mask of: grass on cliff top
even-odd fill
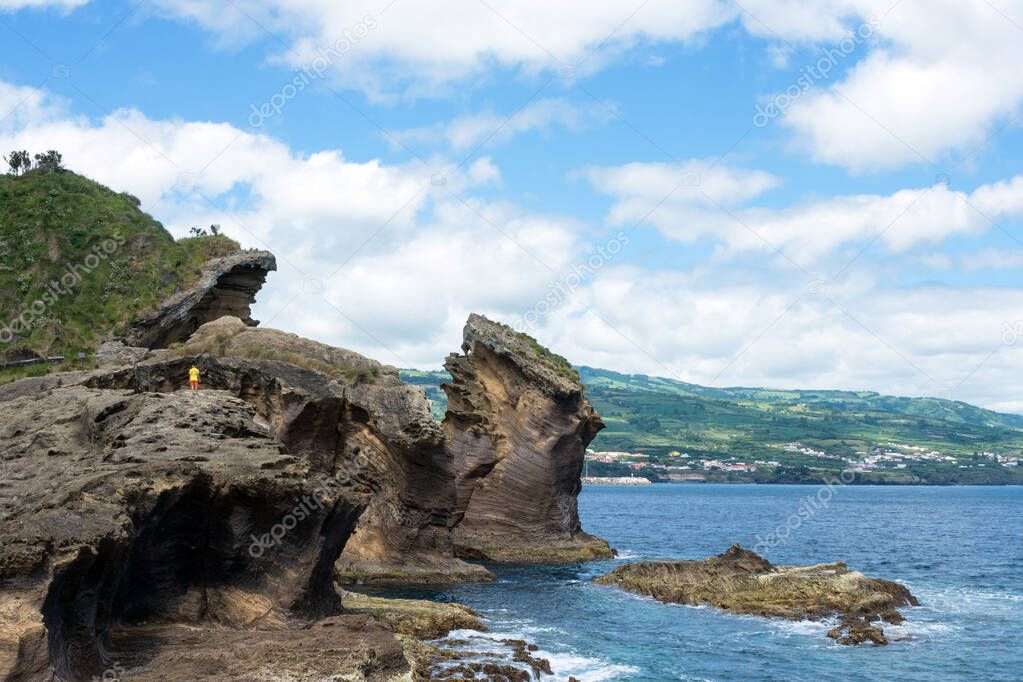
[[[92,353],[103,336],[122,333],[126,325],[141,313],[152,310],[171,295],[195,282],[207,260],[239,250],[239,244],[224,236],[175,240],[158,221],[140,210],[137,197],[116,192],[71,171],[34,170],[20,176],[0,175],[0,326],[0,360],[14,359],[18,349],[26,347],[40,354],[73,357],[79,352]],[[28,326],[12,339],[4,330],[26,322]]]
[[[489,322],[521,340],[526,348],[530,351],[538,362],[554,372],[558,376],[579,383],[580,377],[578,372],[567,359],[553,352],[541,344],[534,338],[526,333],[517,331],[508,325],[488,318]]]

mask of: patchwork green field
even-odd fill
[[[602,456],[614,462],[589,461],[590,475],[640,474],[660,480],[677,479],[748,482],[816,482],[827,476],[851,470],[859,483],[954,484],[1023,483],[1023,469],[1010,463],[1023,455],[1023,416],[998,413],[958,401],[887,396],[872,392],[761,389],[757,388],[711,388],[665,378],[624,374],[588,367],[578,367],[587,395],[608,425],[591,444],[591,451],[635,453],[646,457]],[[448,379],[446,372],[402,371],[403,379],[426,388],[436,417],[442,417],[447,402],[438,384]]]

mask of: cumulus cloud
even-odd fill
[[[602,105],[591,103],[581,107],[561,97],[539,99],[515,111],[500,113],[489,111],[455,118],[449,121],[430,126],[395,132],[395,136],[403,142],[413,144],[435,144],[442,142],[455,151],[465,151],[483,144],[490,144],[505,141],[516,135],[532,131],[547,133],[556,127],[572,132],[578,132],[609,120],[612,115],[613,104]]]
[[[598,69],[638,45],[690,41],[734,21],[767,42],[767,50],[776,66],[786,67],[798,47],[832,47],[869,22],[870,40],[849,57],[851,67],[840,81],[815,88],[793,104],[783,120],[816,160],[861,171],[920,163],[941,163],[948,151],[971,152],[1020,109],[1023,85],[1013,69],[1023,56],[1018,26],[1023,23],[1023,0],[1004,0],[996,5],[982,0],[893,3],[889,0],[825,0],[809,5],[791,0],[748,0],[740,5],[714,0],[687,3],[685,12],[666,0],[653,0],[636,7],[632,2],[502,2],[445,7],[422,0],[407,0],[381,11],[377,4],[363,0],[340,4],[324,0],[247,0],[229,8],[211,0],[161,0],[163,12],[197,22],[227,40],[244,40],[270,32],[287,41],[290,49],[274,57],[292,66],[305,66],[372,17],[374,28],[333,65],[337,82],[382,97],[402,92],[415,95],[448,92],[453,86],[506,68],[532,73],[578,64],[579,75]]]
[[[764,0],[753,5],[764,6],[766,22],[788,38],[806,37],[827,42],[842,39],[834,29],[842,18],[853,14],[860,21],[872,16],[881,23],[877,42],[841,81],[810,93],[794,103],[783,121],[797,134],[797,140],[810,151],[814,159],[859,171],[903,166],[907,164],[942,165],[950,152],[971,153],[1017,114],[1023,101],[1023,85],[1012,66],[1023,58],[1023,44],[1018,27],[1023,20],[1023,0],[1007,0],[996,4],[980,0],[941,0],[929,3],[904,2],[896,4],[866,0],[823,3],[813,27],[798,28],[774,19],[775,3]]]
[[[1023,84],[1013,68],[1023,57],[1019,28],[1023,23],[1023,0],[941,0],[931,3],[878,0],[823,0],[810,5],[792,0],[747,0],[740,5],[722,0],[696,0],[681,10],[669,0],[652,0],[638,6],[625,0],[601,3],[524,1],[442,5],[424,0],[408,0],[384,5],[368,0],[340,3],[325,0],[240,0],[227,4],[214,0],[156,0],[159,13],[198,24],[229,45],[260,39],[270,46],[270,59],[300,69],[322,61],[337,85],[361,90],[375,98],[446,94],[506,70],[525,74],[554,73],[566,67],[573,76],[585,75],[615,61],[638,46],[691,42],[734,21],[766,42],[765,51],[778,68],[797,61],[801,51],[832,48],[862,26],[871,25],[870,38],[849,56],[839,81],[824,79],[788,106],[782,122],[815,160],[860,171],[899,167],[908,164],[943,165],[951,152],[970,154],[1018,115],[1023,98]],[[478,138],[488,113],[441,127],[454,145]],[[48,6],[72,9],[88,0],[0,0],[0,10]],[[566,112],[537,110],[533,127],[565,120]]]
[[[159,0],[164,13],[194,21],[227,40],[251,38],[269,31],[287,41],[290,48],[275,57],[293,66],[309,64],[318,54],[371,18],[375,28],[335,65],[338,82],[384,97],[397,89],[415,94],[435,94],[456,82],[478,77],[495,68],[535,73],[568,65],[580,65],[580,71],[598,67],[606,58],[638,43],[688,40],[735,17],[736,9],[722,0],[694,0],[682,11],[670,0],[652,0],[638,9],[634,2],[587,3],[576,0],[553,3],[540,0],[503,1],[452,5],[421,0],[406,0],[388,5],[367,0],[339,3],[328,0],[240,0],[228,7],[216,0]],[[587,58],[599,46],[602,54]]]
[[[457,328],[472,310],[507,312],[524,308],[541,293],[546,281],[574,253],[581,227],[572,219],[523,212],[510,204],[478,201],[472,191],[499,180],[499,170],[486,156],[461,169],[441,156],[424,163],[387,164],[375,159],[356,162],[334,148],[301,155],[274,138],[222,123],[153,119],[134,109],[118,110],[97,120],[70,115],[65,102],[44,92],[0,83],[0,96],[22,105],[0,124],[0,148],[59,149],[70,167],[119,191],[131,192],[177,236],[184,236],[190,226],[220,223],[224,232],[250,247],[270,248],[278,257],[280,271],[269,280],[256,312],[267,323],[358,350],[396,364],[438,364],[445,351],[457,348]]]
[[[0,12],[12,12],[27,8],[32,9],[37,9],[54,8],[65,11],[69,11],[86,4],[90,1],[88,0],[0,0]]]
[[[460,171],[441,156],[424,163],[390,164],[374,159],[353,160],[336,148],[300,154],[275,138],[220,123],[151,118],[128,108],[95,120],[72,115],[62,101],[40,91],[0,84],[0,97],[23,104],[0,125],[0,148],[61,149],[69,165],[116,189],[140,195],[143,206],[181,237],[190,225],[216,222],[246,246],[266,246],[278,254],[281,270],[270,278],[254,313],[265,324],[351,348],[396,365],[434,367],[459,344],[461,326],[471,310],[516,323],[597,248],[594,227],[565,216],[537,214],[508,203],[482,200],[478,189],[499,179],[499,170],[487,157]],[[901,394],[946,395],[987,405],[1009,405],[1003,396],[1023,390],[1017,378],[1023,340],[1007,344],[1005,331],[1023,330],[1023,292],[1017,288],[884,287],[864,269],[821,292],[809,293],[802,274],[773,272],[763,279],[737,277],[742,268],[710,263],[690,272],[633,267],[614,255],[539,320],[534,335],[575,362],[676,377],[701,383],[860,388]],[[880,237],[891,250],[988,228],[957,207],[966,200],[993,216],[1020,210],[1018,178],[986,185],[958,198],[944,186],[880,195],[841,197],[778,209],[750,208],[782,182],[768,173],[696,160],[679,165],[649,164],[589,168],[583,174],[615,199],[612,221],[643,218],[660,199],[677,189],[648,219],[667,235],[705,234],[722,240],[750,263],[762,258],[762,250],[725,231],[716,232],[690,219],[722,212],[717,203],[791,250],[808,240],[816,251],[869,234],[925,191],[935,202],[905,224],[906,234]]]
[[[764,172],[719,165],[707,171],[707,162],[695,161],[682,164],[632,163],[621,166],[591,169],[586,173],[594,186],[615,199],[607,220],[614,226],[647,223],[655,225],[667,238],[688,242],[707,237],[723,246],[727,255],[742,252],[780,252],[803,268],[812,269],[817,261],[846,245],[877,241],[896,254],[924,244],[939,244],[954,235],[977,235],[991,228],[990,220],[1023,215],[1023,176],[978,187],[971,192],[954,191],[942,182],[929,187],[900,190],[887,195],[868,194],[832,197],[774,209],[745,205],[778,184],[778,179]]]
[[[624,266],[602,271],[600,281],[554,312],[538,337],[581,364],[666,376],[700,384],[874,390],[892,394],[949,397],[985,405],[1000,404],[1023,388],[1023,381],[1012,368],[1023,360],[1023,340],[1006,344],[1005,329],[1023,315],[1023,292],[1019,289],[964,287],[879,288],[853,283],[812,295],[800,282],[710,285],[689,273],[644,271]]]

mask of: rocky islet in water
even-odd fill
[[[870,642],[880,645],[887,644],[882,627],[876,623],[900,624],[905,620],[897,608],[918,605],[918,601],[906,587],[895,582],[867,577],[839,562],[805,566],[776,566],[749,550],[734,545],[721,554],[701,561],[630,562],[595,580],[599,584],[615,586],[665,602],[695,606],[710,605],[729,613],[799,620],[819,620],[838,616],[840,623],[828,631],[828,636],[843,644]]]

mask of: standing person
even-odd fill
[[[198,393],[200,370],[193,365],[189,370],[189,383],[191,390],[194,395]]]

